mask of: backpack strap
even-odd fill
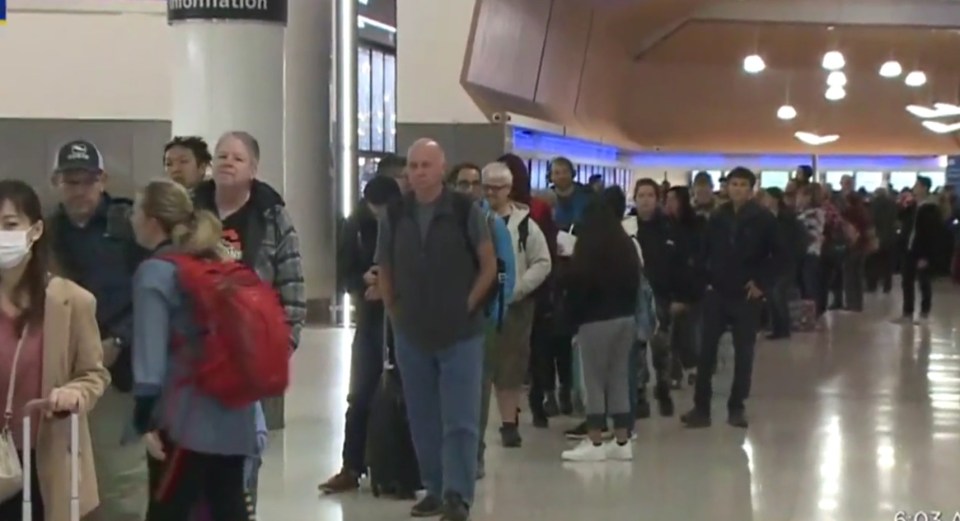
[[[464,195],[457,192],[451,192],[454,213],[463,236],[466,242],[470,255],[474,262],[475,267],[479,268],[479,260],[476,253],[476,248],[471,239],[469,231],[469,217],[475,203],[471,199]]]
[[[638,235],[632,235],[631,238],[635,243],[640,263],[642,269],[644,268],[645,264],[642,248]]]
[[[527,240],[529,235],[529,224],[530,216],[528,213],[520,222],[518,225],[518,245],[520,253],[526,251]]]

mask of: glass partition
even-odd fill
[[[894,171],[896,172],[890,172],[889,177],[889,182],[891,189],[897,192],[907,189],[912,189],[916,182],[917,172]]]
[[[871,171],[861,171],[856,173],[855,182],[855,186],[857,190],[864,189],[869,193],[873,193],[877,189],[883,186],[883,172]]]
[[[760,176],[760,187],[764,189],[769,188],[775,188],[784,189],[789,181],[790,179],[790,171],[763,171]]]

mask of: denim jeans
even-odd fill
[[[468,505],[473,502],[478,452],[482,378],[484,359],[484,334],[460,341],[440,351],[427,351],[409,342],[400,331],[395,331],[396,359],[404,385],[404,393],[411,433],[420,468],[422,482],[429,493],[439,498],[448,493],[458,493]]]

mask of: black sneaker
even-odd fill
[[[512,424],[506,425],[500,428],[500,432],[502,444],[505,448],[518,448],[522,446],[522,441],[517,424]]]
[[[547,428],[549,424],[548,416],[545,409],[544,401],[542,396],[535,396],[531,394],[529,402],[533,426],[537,428]]]
[[[681,421],[687,428],[693,429],[710,427],[712,423],[710,415],[695,408],[680,417]]]
[[[748,428],[749,424],[744,410],[734,410],[728,412],[728,418],[727,423],[731,426],[744,429]]]
[[[444,504],[438,497],[428,494],[413,506],[410,513],[411,517],[419,518],[434,517],[441,515],[444,511]]]
[[[481,480],[486,476],[485,469],[485,463],[484,459],[480,459],[477,463],[476,472],[476,480]]]
[[[468,521],[469,517],[469,507],[459,494],[450,492],[445,495],[441,515],[441,521]]]

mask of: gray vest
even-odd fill
[[[462,217],[456,210],[458,203],[467,208],[471,206],[455,202],[453,198],[466,196],[445,190],[435,205],[433,218],[423,239],[417,219],[417,206],[412,196],[405,197],[403,204],[396,210],[396,219],[391,223],[393,227],[392,275],[395,297],[395,330],[408,341],[424,350],[436,351],[451,347],[455,343],[479,335],[483,332],[485,321],[482,304],[473,314],[467,314],[467,299],[478,274],[474,245],[470,245]]]

